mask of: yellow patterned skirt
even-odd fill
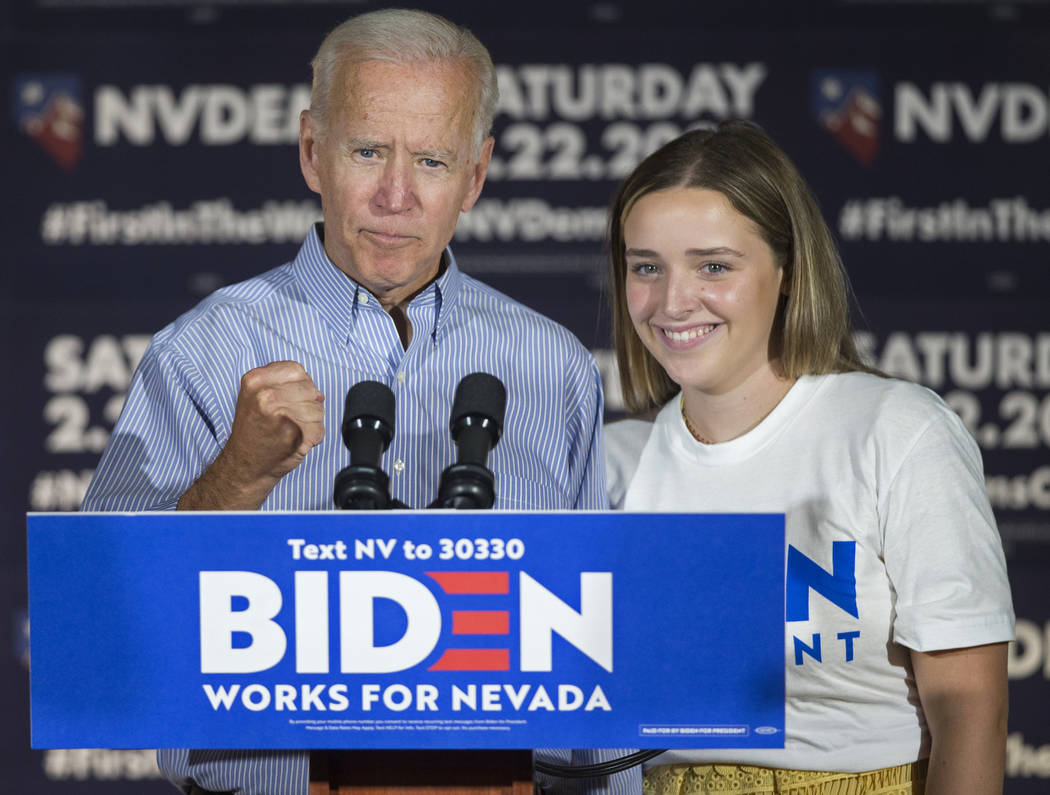
[[[716,793],[730,795],[922,795],[925,790],[927,759],[914,763],[859,773],[845,773],[780,769],[741,765],[705,764],[694,765],[682,764],[656,766],[645,771],[643,781],[643,795],[707,795]]]

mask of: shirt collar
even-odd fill
[[[375,299],[367,290],[340,270],[328,257],[323,247],[323,222],[318,222],[311,227],[292,265],[294,276],[309,301],[341,339],[347,339],[352,332],[357,315],[362,307],[361,294],[366,293]],[[459,297],[464,278],[450,247],[445,248],[447,266],[441,275],[410,301],[408,312],[414,326],[424,325],[420,322],[421,313],[425,319],[429,335],[436,344]],[[382,312],[377,300],[368,305]],[[427,307],[432,307],[432,313],[424,314]]]

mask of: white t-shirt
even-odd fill
[[[650,764],[701,762],[747,763],[773,767],[857,772],[912,762],[929,755],[929,741],[910,665],[908,649],[923,651],[964,647],[1013,640],[1014,617],[1001,542],[985,492],[980,451],[956,415],[931,391],[907,382],[859,373],[801,377],[780,403],[753,431],[723,444],[705,445],[695,441],[683,423],[677,395],[650,421],[629,418],[605,427],[611,505],[629,511],[786,513],[786,736],[784,749],[670,751]],[[856,594],[852,600],[848,583],[855,572]]]

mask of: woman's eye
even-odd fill
[[[646,263],[637,263],[631,266],[632,272],[642,275],[650,275],[658,273],[658,267],[652,263]]]
[[[707,263],[703,266],[703,270],[707,273],[714,275],[722,274],[729,269],[722,263]]]

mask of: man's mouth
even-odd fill
[[[375,241],[388,244],[395,244],[404,243],[414,239],[413,236],[403,234],[367,229],[363,231],[369,238]]]

